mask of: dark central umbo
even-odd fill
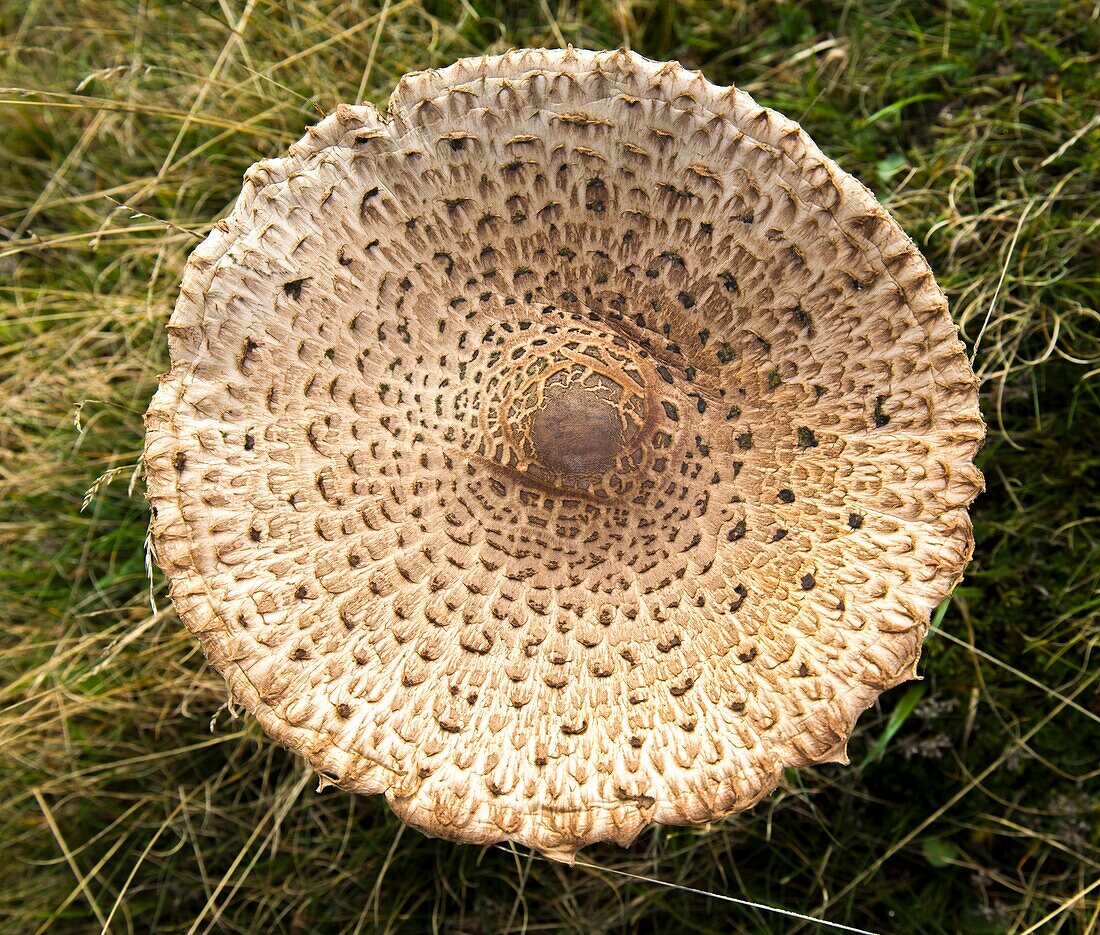
[[[538,459],[550,469],[565,474],[603,472],[612,466],[622,444],[621,422],[614,408],[597,394],[578,386],[571,386],[548,399],[531,421],[531,437]]]

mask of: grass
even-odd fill
[[[1094,932],[1100,920],[1100,538],[1100,9],[1093,0],[944,0],[938,3],[542,1],[526,6],[498,0],[225,0],[17,1],[0,5],[0,789],[0,930],[7,932],[424,932],[826,932],[825,927],[723,900],[732,896],[879,932]],[[516,850],[445,845],[402,827],[379,801],[327,791],[226,703],[225,689],[171,612],[162,577],[146,568],[141,416],[166,360],[164,326],[188,252],[232,203],[247,165],[282,152],[319,114],[356,97],[382,103],[401,73],[490,50],[567,42],[592,48],[627,44],[654,58],[676,58],[797,118],[826,151],[876,190],[931,259],[974,356],[991,437],[981,457],[989,488],[974,506],[978,549],[967,579],[941,613],[922,662],[924,680],[890,693],[860,720],[850,766],[794,771],[764,804],[709,829],[651,828],[630,851],[600,845],[571,870]]]

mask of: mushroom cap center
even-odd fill
[[[563,474],[584,473],[601,473],[613,465],[623,443],[622,424],[617,411],[608,401],[589,389],[574,384],[551,395],[534,415],[531,422],[530,435],[538,460],[552,470]]]

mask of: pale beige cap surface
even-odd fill
[[[959,580],[973,548],[967,507],[983,483],[971,461],[984,436],[975,380],[927,262],[866,188],[823,156],[797,124],[685,69],[624,52],[523,51],[404,77],[384,118],[369,106],[341,106],[281,158],[252,166],[233,212],[191,256],[169,329],[172,366],[147,413],[146,463],[154,548],[181,616],[242,706],[335,785],[385,796],[399,817],[427,833],[468,842],[517,841],[562,859],[595,840],[629,843],[648,822],[701,823],[750,806],[774,787],[782,768],[843,759],[855,718],[884,690],[912,676],[932,610]]]

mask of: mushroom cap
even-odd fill
[[[912,677],[932,610],[959,580],[974,546],[967,506],[983,486],[972,460],[984,437],[974,376],[927,261],[867,189],[823,155],[796,123],[673,63],[570,49],[517,51],[403,77],[383,118],[372,106],[341,106],[280,158],[253,165],[233,211],[191,255],[168,331],[172,362],[147,413],[146,466],[154,551],[180,615],[240,703],[274,736],[341,789],[384,794],[397,816],[426,833],[464,842],[518,841],[564,861],[593,841],[630,842],[647,823],[701,824],[752,805],[774,788],[783,768],[845,759],[853,723],[883,690]]]

